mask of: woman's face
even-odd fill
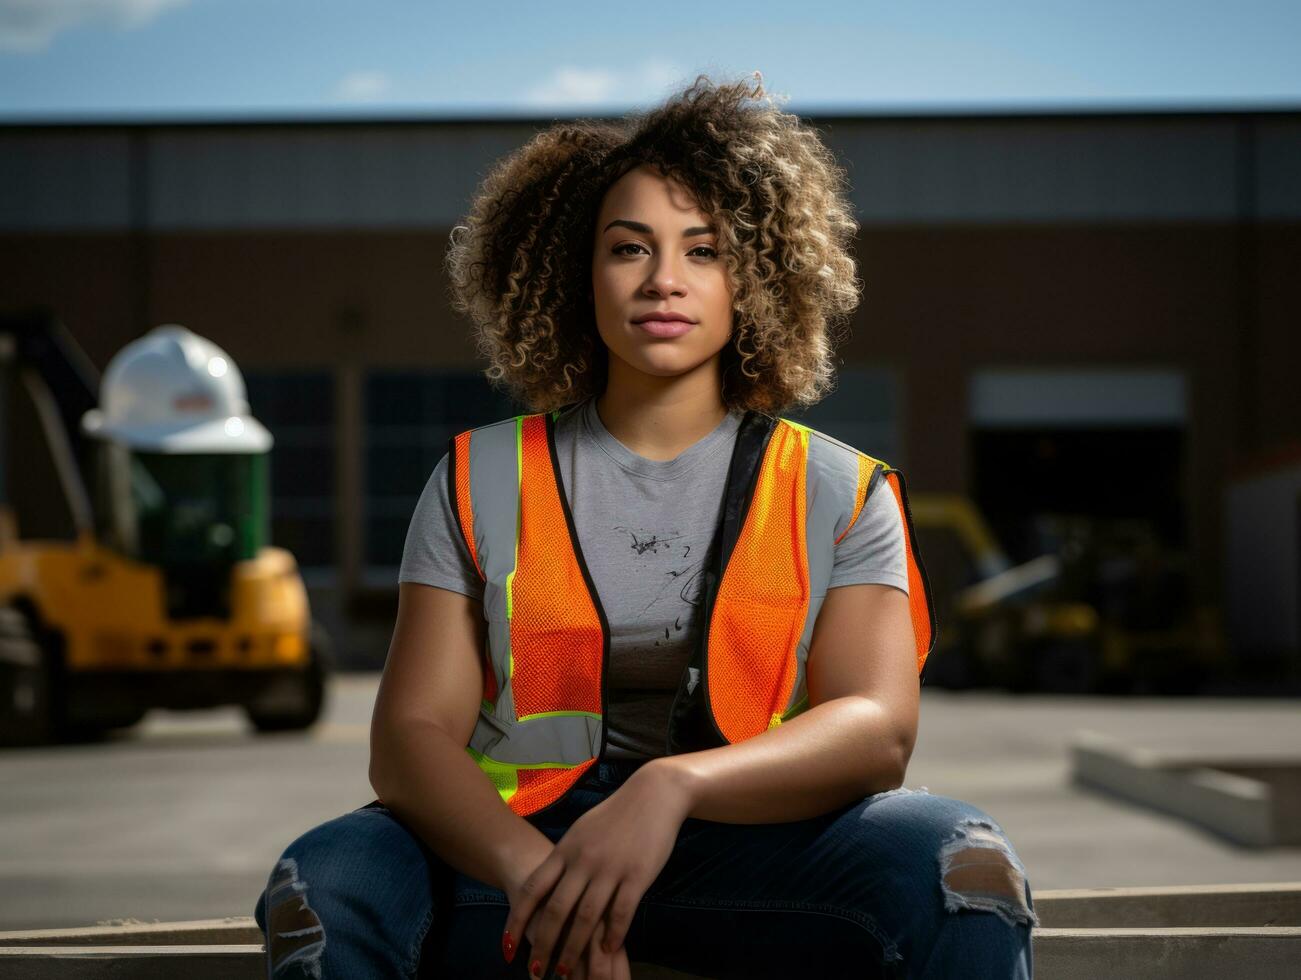
[[[605,194],[598,216],[592,265],[593,297],[597,327],[611,357],[610,372],[612,379],[625,368],[648,375],[670,378],[711,365],[729,340],[732,328],[731,290],[709,218],[699,210],[680,184],[672,183],[648,165],[641,165],[621,177]],[[642,324],[636,321],[656,313],[679,314],[691,322],[655,321]]]

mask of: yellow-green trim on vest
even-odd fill
[[[801,698],[784,713],[773,715],[773,720],[769,727],[774,727],[804,712],[809,706],[809,697],[806,691]]]
[[[513,585],[515,573],[518,568],[518,552],[520,532],[522,517],[522,473],[523,469],[522,450],[522,430],[524,419],[523,415],[515,416],[516,475],[517,479],[517,505],[515,519],[515,547],[513,567],[506,577],[506,607],[508,620],[513,618]],[[513,654],[511,674],[513,676]]]
[[[519,715],[517,720],[521,722],[532,719],[548,717],[569,717],[582,716],[594,718],[600,720],[603,716],[598,712],[592,712],[576,710],[559,710],[555,711],[536,712],[531,714]]]
[[[586,764],[588,760],[574,765],[553,762],[512,764],[499,762],[467,746],[466,750],[478,766],[492,781],[503,801],[508,803],[518,790],[518,770],[559,769],[570,770]]]

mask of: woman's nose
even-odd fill
[[[684,290],[684,285],[675,256],[668,253],[663,253],[653,260],[646,283],[646,288],[659,294],[680,293]]]

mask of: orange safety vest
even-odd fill
[[[528,414],[461,432],[449,441],[449,494],[465,543],[484,584],[483,609],[488,626],[482,705],[467,751],[497,787],[503,800],[522,817],[557,803],[604,754],[610,628],[582,553],[560,474],[553,430],[562,410]],[[741,420],[727,478],[722,519],[705,565],[703,594],[704,626],[673,703],[666,746],[668,755],[738,742],[761,733],[808,709],[805,668],[814,622],[825,596],[833,562],[833,548],[857,519],[869,494],[885,483],[891,490],[904,528],[910,605],[919,675],[935,642],[936,627],[929,586],[918,552],[902,472],[797,422],[749,410]],[[848,449],[858,457],[856,485],[839,477],[843,470],[823,465],[830,454]],[[847,518],[843,532],[833,539],[835,526]]]

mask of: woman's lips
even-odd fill
[[[680,336],[693,328],[695,324],[687,321],[677,320],[656,320],[652,319],[634,323],[635,326],[656,337],[669,338]]]

